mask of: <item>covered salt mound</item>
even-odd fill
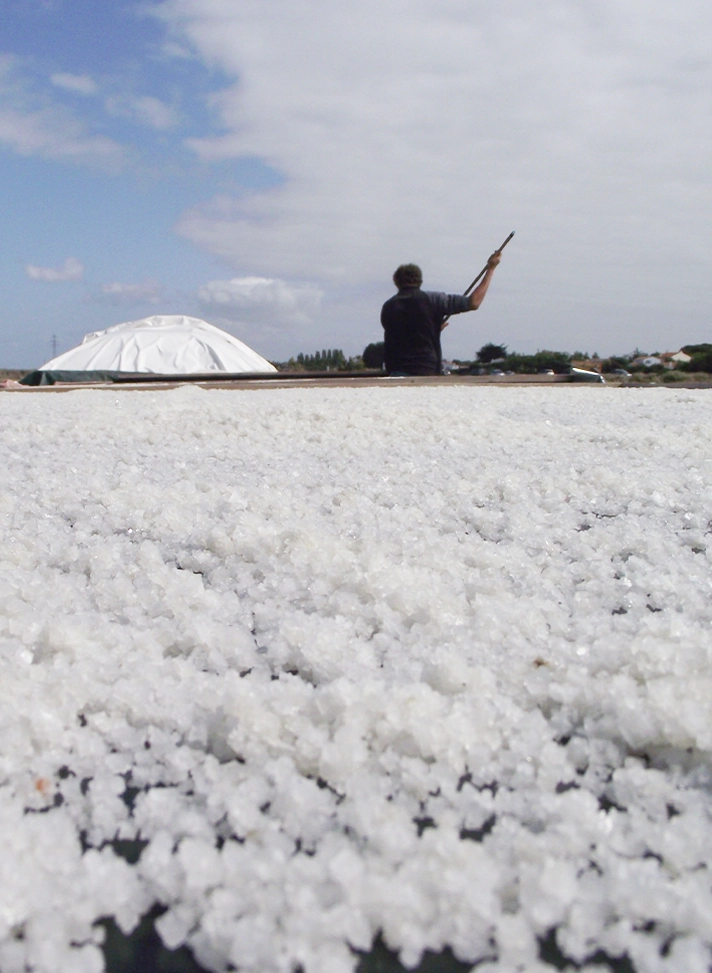
[[[78,372],[82,371],[167,374],[192,374],[218,371],[232,373],[276,372],[274,366],[234,336],[200,319],[182,315],[157,315],[139,320],[126,322],[86,335],[80,345],[52,359],[41,367],[42,372]]]

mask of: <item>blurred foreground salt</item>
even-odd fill
[[[0,396],[2,551],[0,555],[0,970],[91,973],[103,969],[101,916],[128,934],[151,908],[168,907],[155,924],[168,949],[187,944],[205,969],[267,973],[351,971],[379,932],[407,966],[446,947],[481,971],[551,970],[538,945],[549,937],[562,957],[594,971],[593,957],[623,957],[639,973],[708,971],[712,938],[712,640],[712,426],[708,391],[424,388],[206,391],[190,387],[162,393],[94,391]]]

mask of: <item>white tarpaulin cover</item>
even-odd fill
[[[138,320],[121,323],[105,330],[87,334],[80,345],[56,357],[40,368],[45,371],[56,370],[76,371],[93,370],[164,374],[186,374],[218,371],[235,373],[276,371],[273,365],[232,335],[200,319],[182,315],[158,315]]]

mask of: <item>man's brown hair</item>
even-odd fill
[[[419,266],[411,263],[399,266],[393,275],[393,280],[398,289],[410,287],[420,287],[422,283],[422,272]]]

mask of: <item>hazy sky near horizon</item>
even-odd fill
[[[517,231],[480,311],[453,320],[444,337],[444,356],[471,358],[486,340],[523,352],[546,348],[607,353],[677,349],[682,343],[712,340],[712,7],[700,0],[539,0],[508,0],[496,5],[470,0],[362,0],[358,3],[292,0],[5,0],[0,31],[0,190],[2,194],[0,367],[34,367],[69,347],[88,332],[153,313],[190,313],[231,332],[274,361],[329,346],[354,354],[381,337],[379,306],[392,293],[391,274],[400,262],[420,262],[428,289],[461,292],[512,228]]]

